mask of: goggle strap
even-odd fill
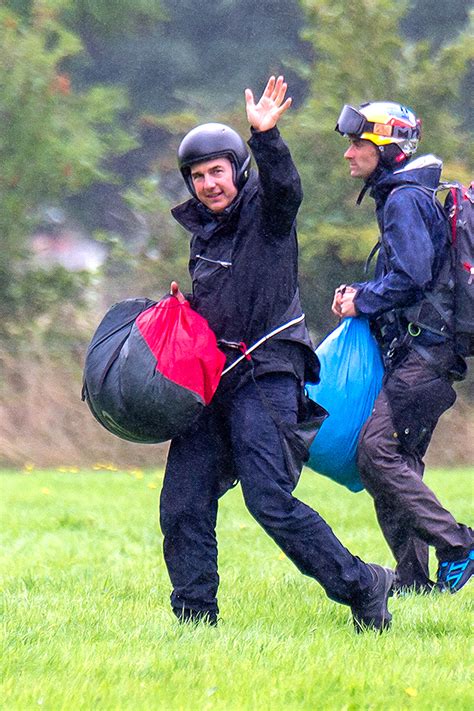
[[[420,129],[418,125],[415,127],[393,126],[374,122],[366,121],[362,133],[368,132],[378,136],[385,137],[403,138],[408,140],[414,138],[418,138]]]

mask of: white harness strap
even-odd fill
[[[255,350],[264,343],[279,333],[294,325],[302,322],[305,318],[304,312],[302,315],[280,326],[261,338],[241,354],[234,362],[224,369],[221,375],[222,376],[229,372],[239,363],[244,359],[245,359]]]

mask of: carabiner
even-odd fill
[[[407,329],[410,336],[414,337],[418,337],[421,333],[421,329],[418,325],[413,323],[414,322],[410,322],[408,325]]]

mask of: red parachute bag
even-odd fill
[[[95,332],[86,354],[83,380],[82,399],[86,401],[92,413],[105,428],[122,439],[144,443],[160,443],[182,434],[199,415],[204,407],[209,404],[217,388],[225,362],[225,355],[218,349],[215,336],[205,319],[193,310],[188,302],[170,295],[158,302],[143,298],[125,300],[114,305],[108,310]]]

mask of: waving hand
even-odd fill
[[[283,76],[275,77],[271,76],[261,97],[256,105],[253,94],[249,88],[245,90],[246,109],[248,121],[253,128],[259,131],[265,131],[274,127],[277,123],[280,117],[290,106],[292,102],[291,98],[284,99],[287,90],[287,86]]]

